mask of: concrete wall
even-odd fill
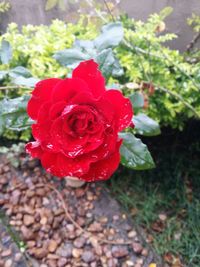
[[[121,0],[119,7],[122,12],[126,12],[130,16],[136,19],[145,20],[152,13],[158,12],[162,9],[167,6],[171,6],[175,9],[173,13],[167,20],[167,31],[176,33],[180,37],[176,40],[170,42],[170,47],[184,51],[189,42],[191,41],[194,35],[193,31],[187,26],[186,19],[194,13],[200,15],[200,0]],[[56,18],[65,19],[69,20],[69,18],[74,12],[74,7],[72,6],[64,12],[56,8],[49,11],[45,11],[45,4],[46,0],[8,0],[11,4],[11,9],[8,13],[1,15],[1,21],[0,30],[5,31],[8,23],[12,22],[16,22],[20,26],[24,24],[49,24],[51,20]]]

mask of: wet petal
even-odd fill
[[[101,180],[105,180],[109,179],[111,175],[115,172],[119,165],[120,161],[120,157],[119,148],[121,144],[121,140],[117,145],[116,151],[108,157],[104,159],[91,164],[90,167],[89,171],[84,175],[80,177],[81,179],[86,181],[89,182]]]
[[[83,80],[79,79],[72,79],[68,78],[63,80],[56,86],[55,87],[53,93],[53,102],[64,101],[68,103],[73,97],[82,92],[88,91],[89,89],[87,85]]]
[[[105,80],[98,68],[98,64],[92,60],[88,60],[80,63],[77,68],[74,69],[72,76],[74,78],[79,78],[85,81],[87,84],[94,97],[97,98],[101,96],[104,93],[105,89]]]
[[[41,146],[40,142],[36,141],[34,142],[30,142],[27,144],[26,144],[25,148],[27,153],[28,153],[34,158],[39,158],[41,157],[43,152]]]
[[[35,88],[32,93],[32,96],[28,103],[27,108],[27,112],[30,117],[35,120],[37,120],[39,110],[42,105],[43,104],[51,99],[53,89],[55,85],[61,81],[61,79],[51,78],[53,79],[48,79],[41,81],[36,84]]]
[[[110,105],[112,105],[116,114],[118,118],[118,131],[121,131],[130,125],[133,114],[133,111],[132,106],[130,100],[122,95],[122,93],[116,90],[107,90],[102,98],[110,102]]]

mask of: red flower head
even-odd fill
[[[28,103],[27,111],[29,116],[36,121],[32,126],[32,134],[36,141],[28,143],[26,147],[27,152],[33,157],[40,158],[43,167],[49,172],[58,177],[74,176],[86,181],[107,180],[119,166],[120,158],[119,149],[122,142],[118,137],[118,132],[129,126],[133,115],[132,108],[130,101],[122,95],[121,91],[113,90],[106,90],[104,78],[98,68],[98,64],[92,60],[88,60],[79,64],[79,66],[73,71],[72,78],[62,79],[53,78],[44,80],[37,83],[35,88],[32,93],[32,97]]]

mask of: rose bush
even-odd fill
[[[105,180],[109,178],[118,167],[120,160],[120,155],[119,151],[122,140],[118,137],[118,133],[130,125],[133,114],[132,106],[130,100],[124,97],[120,91],[116,90],[106,90],[104,78],[98,68],[98,64],[92,60],[88,60],[80,63],[78,67],[73,70],[72,78],[60,79],[53,78],[44,80],[37,83],[28,104],[27,109],[28,115],[37,122],[32,125],[32,134],[36,141],[26,144],[26,151],[33,157],[40,158],[42,166],[49,172],[58,177],[75,176],[86,181]]]

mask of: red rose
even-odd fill
[[[130,101],[122,95],[122,93],[116,90],[105,90],[105,81],[101,73],[98,69],[98,64],[91,60],[80,63],[81,64],[73,71],[72,78],[62,79],[53,78],[40,81],[32,92],[32,96],[28,104],[27,110],[28,114],[36,123],[32,125],[32,134],[36,141],[26,144],[26,150],[31,156],[40,158],[43,167],[49,172],[58,177],[70,176],[74,176],[86,181],[104,180],[109,178],[118,167],[120,160],[119,148],[122,142],[118,137],[118,132],[129,126],[133,115],[132,108]]]

